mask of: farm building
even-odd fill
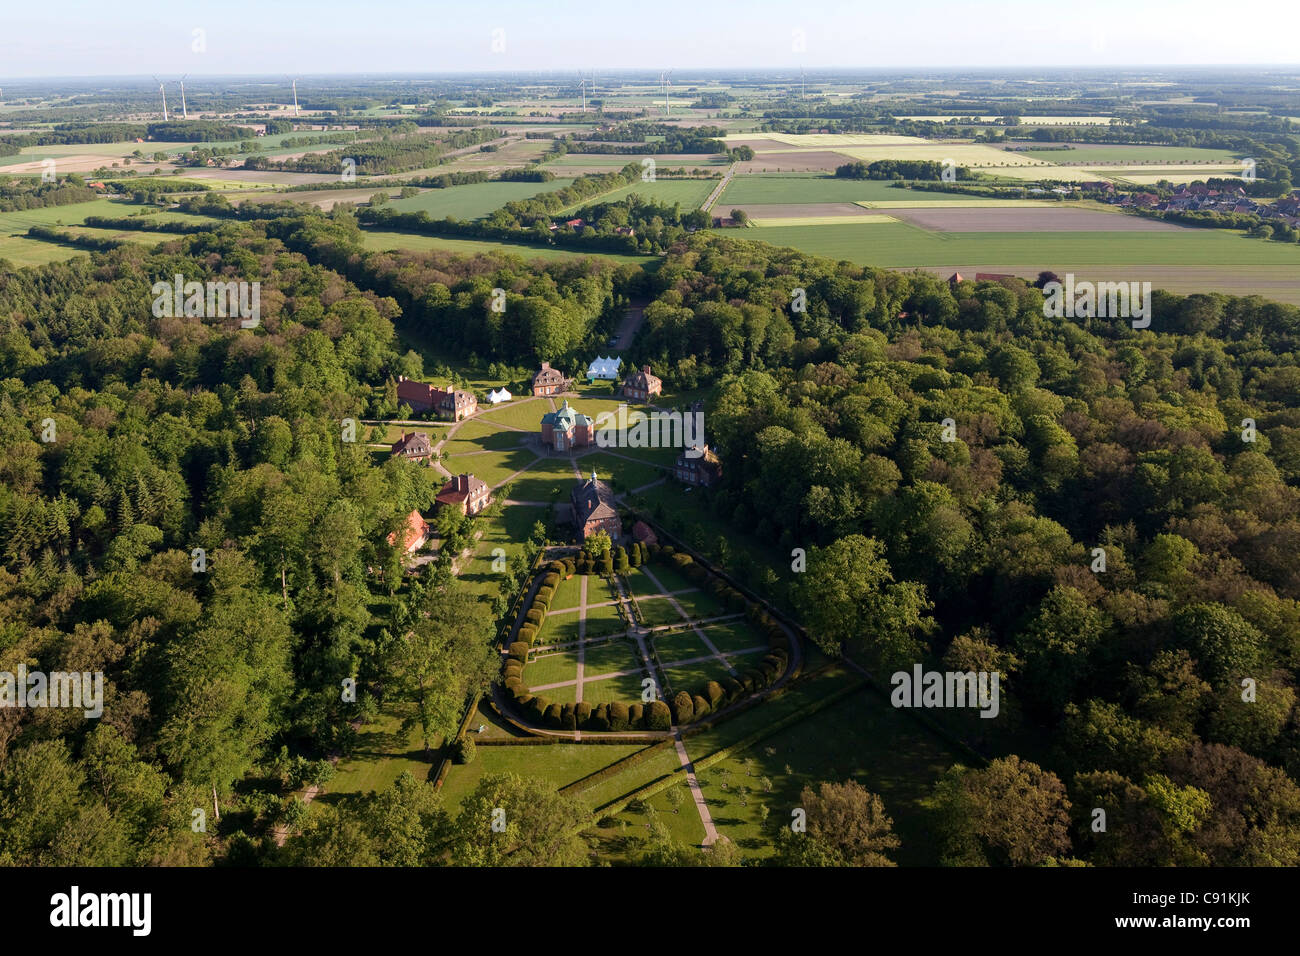
[[[445,390],[409,379],[404,376],[398,376],[398,400],[407,404],[415,411],[431,411],[440,419],[456,421],[472,416],[477,410],[477,398],[470,392],[459,390]]]
[[[579,482],[571,491],[571,502],[573,521],[580,541],[585,541],[599,530],[605,530],[612,541],[617,542],[621,536],[622,526],[616,507],[613,493],[607,483],[598,480],[594,469],[590,478]]]
[[[402,548],[405,553],[409,554],[420,548],[427,541],[430,529],[429,525],[420,514],[418,510],[414,510],[408,516],[402,530],[403,534],[403,541]],[[390,546],[396,546],[396,533],[390,533],[386,539]]]
[[[589,446],[595,441],[594,422],[590,417],[578,412],[568,404],[567,399],[559,410],[545,414],[541,420],[541,436],[544,444],[560,451]]]
[[[552,368],[549,362],[543,361],[540,369],[532,378],[532,394],[536,396],[547,396],[557,394],[565,389],[566,383],[565,375],[557,369]]]
[[[645,365],[637,372],[633,374],[623,383],[623,394],[630,399],[647,403],[651,397],[660,395],[662,391],[662,381],[651,373],[650,366]]]
[[[490,490],[485,482],[471,474],[461,474],[452,477],[444,486],[436,497],[436,501],[440,506],[458,508],[464,514],[472,516],[481,512],[491,502]]]
[[[391,455],[417,462],[422,462],[431,457],[433,452],[431,440],[428,434],[420,432],[402,433],[400,439],[392,445]]]
[[[674,475],[684,483],[695,486],[712,486],[720,479],[722,470],[720,459],[714,451],[706,445],[703,449],[703,455],[698,457],[690,457],[684,452],[678,456],[674,468]]]
[[[493,405],[503,403],[512,400],[513,396],[505,387],[498,390],[490,390],[487,396],[488,402]]]
[[[586,375],[589,380],[603,380],[612,381],[617,380],[622,362],[620,357],[610,357],[606,358],[598,357],[589,365]]]

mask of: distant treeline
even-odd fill
[[[501,134],[490,127],[477,127],[437,139],[421,136],[359,144],[347,150],[337,150],[278,161],[265,157],[249,157],[245,162],[245,169],[267,169],[330,174],[339,172],[345,159],[352,159],[355,163],[355,172],[360,175],[387,175],[437,164],[446,152],[476,145],[498,138]]]
[[[192,223],[160,221],[143,216],[119,217],[90,216],[85,219],[84,224],[89,227],[144,232],[159,232],[189,234],[212,231],[218,226],[207,222],[196,222]]]
[[[941,180],[944,169],[944,164],[932,161],[906,160],[880,160],[869,164],[861,161],[849,163],[836,168],[835,177],[862,180],[882,180],[899,179],[922,180]],[[955,167],[956,179],[967,180],[975,178],[967,167]]]
[[[82,179],[70,177],[61,183],[45,183],[31,179],[0,179],[0,212],[9,212],[71,204],[89,201],[99,197],[97,191],[84,185]]]
[[[684,129],[652,123],[627,123],[608,131],[593,133],[581,139],[573,138],[565,140],[569,152],[588,154],[629,154],[724,153],[727,147],[720,137],[725,136],[725,130],[715,127]],[[647,136],[664,135],[663,141],[645,142]]]
[[[90,250],[99,251],[111,250],[123,244],[124,240],[77,235],[45,225],[33,225],[28,229],[27,236],[34,239]]]

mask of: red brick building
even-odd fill
[[[578,483],[571,492],[571,504],[573,520],[579,540],[584,542],[599,530],[604,530],[616,544],[622,535],[622,524],[617,511],[613,494],[607,483],[599,481],[593,471],[591,478]]]
[[[691,485],[708,487],[716,483],[721,478],[722,468],[720,460],[713,450],[705,446],[703,455],[698,457],[690,457],[684,452],[678,456],[674,468],[674,475],[682,482]]]
[[[644,365],[639,371],[634,373],[623,383],[623,394],[628,398],[636,401],[647,402],[653,397],[660,395],[662,391],[662,381],[651,373],[650,366]]]
[[[548,396],[558,394],[564,390],[566,382],[564,374],[557,369],[552,368],[549,362],[543,361],[539,371],[532,378],[532,394],[536,396]]]
[[[415,411],[432,411],[439,419],[457,421],[475,414],[477,410],[477,398],[470,392],[459,390],[444,390],[400,376],[397,383],[398,400],[407,404]]]
[[[453,477],[446,483],[436,498],[438,505],[459,508],[463,514],[472,516],[481,512],[491,502],[490,490],[486,483],[471,474],[461,474]]]
[[[431,440],[428,434],[419,432],[403,433],[400,439],[392,445],[392,455],[416,462],[423,462],[432,457],[433,451]]]
[[[593,420],[570,406],[566,400],[559,410],[545,414],[541,421],[541,435],[543,443],[559,452],[592,445],[595,440],[595,430]]]
[[[421,547],[428,539],[430,528],[417,509],[408,515],[405,526],[402,530],[403,536],[402,550],[409,554]],[[386,540],[390,546],[396,546],[396,534],[390,533]]]

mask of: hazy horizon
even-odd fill
[[[294,0],[275,5],[231,0],[220,7],[146,0],[131,5],[129,19],[112,19],[103,5],[75,0],[60,5],[29,5],[11,10],[0,50],[5,80],[125,78],[155,74],[257,77],[290,73],[324,75],[443,75],[624,70],[630,61],[644,69],[715,70],[872,70],[1011,69],[1259,68],[1295,66],[1294,29],[1300,25],[1300,12],[1289,1],[1263,0],[1226,30],[1221,5],[1199,0],[1178,3],[1099,0],[1065,21],[1031,0],[996,0],[977,9],[949,0],[902,8],[894,4],[813,0],[793,5],[764,0],[720,10],[678,0],[666,0],[654,7],[577,8],[567,3],[551,8],[515,1],[429,7],[407,0],[365,5]]]

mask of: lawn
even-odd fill
[[[728,676],[732,676],[730,670],[714,657],[695,664],[665,668],[665,676],[669,689],[674,694],[683,691],[698,695],[709,681],[719,681]],[[732,665],[738,672],[742,669],[733,663]]]
[[[890,857],[902,865],[937,865],[939,850],[932,835],[932,821],[920,803],[930,793],[936,780],[957,758],[919,725],[891,708],[883,698],[865,689],[705,771],[702,786],[717,828],[749,855],[769,856],[778,827],[787,825],[803,787],[825,781],[854,780],[881,797],[902,844]],[[704,736],[686,739],[688,753],[696,760],[710,752]],[[771,720],[779,700],[756,708]],[[770,815],[766,826],[759,822],[761,805],[767,805]],[[749,787],[747,806],[741,806],[739,787]],[[772,792],[764,792],[762,778],[771,780]],[[747,775],[746,760],[750,760],[752,776]]]
[[[584,681],[583,690],[583,700],[592,704],[620,701],[630,704],[641,700],[643,672],[639,671],[632,674],[603,678],[592,682]]]
[[[537,459],[531,450],[524,448],[517,448],[509,451],[497,451],[447,458],[443,463],[447,470],[453,473],[470,472],[494,488],[522,469],[530,467]],[[534,499],[514,493],[513,500],[546,500]]]
[[[545,398],[536,398],[528,397],[522,399],[518,398],[501,406],[487,406],[478,417],[481,421],[511,426],[535,433],[540,433],[540,422],[542,417],[550,411],[550,405]]]
[[[14,236],[0,236],[0,260],[6,260],[18,268],[43,265],[52,262],[64,261],[80,255],[89,255],[88,251],[56,243]]]
[[[441,738],[436,738],[430,742],[434,749],[432,761],[425,758],[420,730],[418,726],[405,735],[400,732],[401,716],[390,712],[363,726],[357,734],[357,746],[352,754],[338,763],[335,776],[325,787],[329,794],[359,793],[387,790],[402,772],[409,771],[420,781],[428,780],[436,769]]]
[[[710,625],[702,629],[714,646],[724,653],[739,651],[757,646],[767,647],[767,641],[742,620],[732,622]]]
[[[716,617],[732,612],[707,590],[698,590],[691,592],[673,595],[692,620]]]
[[[677,569],[675,565],[661,560],[652,564],[642,566],[641,572],[643,576],[649,579],[651,586],[659,585],[656,590],[646,593],[660,593],[694,589],[698,586]]]
[[[587,647],[585,651],[584,672],[587,678],[618,671],[639,669],[642,665],[634,644],[626,640],[616,640],[607,644]]]
[[[645,745],[601,745],[558,744],[545,746],[500,746],[479,748],[473,763],[466,765],[453,765],[441,788],[444,800],[449,807],[456,807],[475,787],[484,774],[496,772],[511,772],[524,776],[541,778],[558,789],[599,770],[641,749]]]
[[[593,809],[613,801],[665,775],[676,771],[680,766],[680,761],[671,745],[639,763],[576,794],[577,798]]]
[[[578,631],[579,615],[577,611],[564,614],[548,613],[538,634],[537,640],[538,644],[547,644],[566,643],[578,639]]]
[[[562,577],[556,588],[551,603],[551,607],[556,610],[563,610],[569,608],[574,608],[578,606],[581,594],[581,583],[588,577],[576,574],[566,580]]]
[[[576,669],[578,654],[576,649],[547,652],[531,659],[524,669],[524,681],[531,688],[547,684],[576,680]]]
[[[638,601],[645,626],[650,627],[684,623],[686,619],[667,597],[646,596]]]
[[[623,632],[626,628],[619,615],[617,605],[607,605],[599,607],[587,609],[586,637],[599,637]]]
[[[529,451],[522,450],[516,454],[529,456],[532,462],[524,473],[514,481],[511,495],[513,499],[545,502],[560,501],[567,502],[576,479],[571,461],[567,456],[536,457]]]
[[[496,557],[492,552],[499,547],[506,552],[507,569],[524,560],[525,546],[536,522],[547,520],[544,509],[522,505],[505,505],[497,515],[480,515],[473,520],[473,531],[483,533],[476,543],[475,552],[469,562],[461,567],[458,578],[470,591],[489,598],[498,593],[503,581],[503,574],[492,567]]]
[[[611,482],[611,487],[616,495],[644,486],[664,476],[663,472],[649,464],[616,456],[607,452],[596,452],[580,456],[577,460],[583,475],[587,477],[594,469],[600,479]]]
[[[677,632],[657,634],[652,638],[660,662],[666,666],[676,661],[687,660],[710,656],[711,652],[692,629]]]
[[[413,197],[391,201],[387,207],[402,212],[426,211],[432,219],[441,219],[449,216],[457,219],[468,220],[480,218],[512,201],[526,199],[571,185],[572,179],[557,179],[548,183],[526,182],[492,182],[454,186],[438,189],[428,189]]]
[[[487,450],[494,451],[504,451],[518,448],[525,436],[517,432],[503,429],[497,424],[477,419],[470,419],[461,423],[452,438],[444,444],[443,451],[449,455],[459,455]]]

